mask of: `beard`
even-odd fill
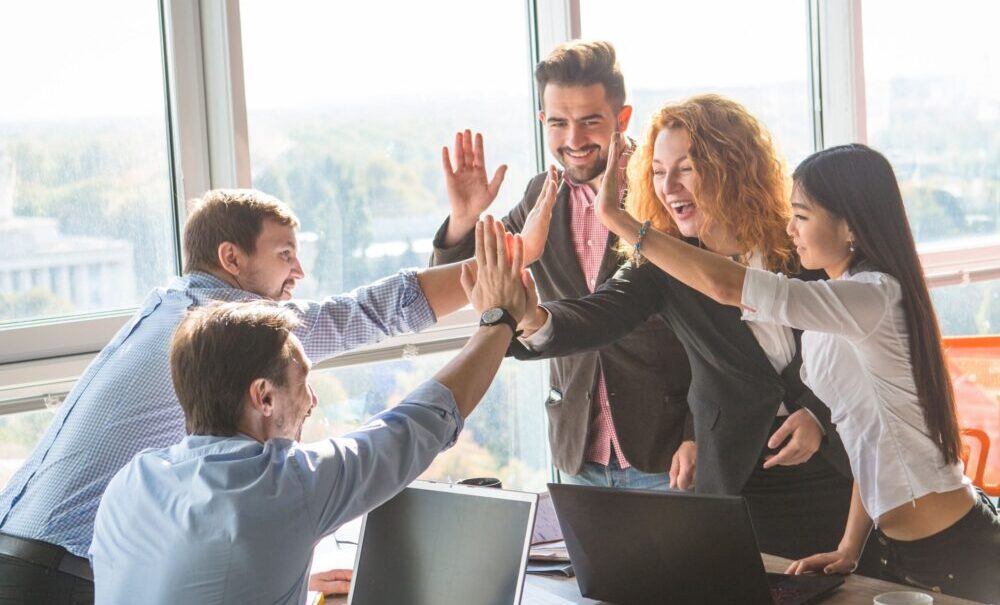
[[[601,175],[605,172],[608,159],[607,150],[596,145],[590,145],[583,148],[585,149],[597,148],[598,152],[595,159],[591,164],[584,166],[572,166],[568,165],[564,158],[568,147],[560,147],[558,151],[558,158],[561,165],[563,166],[565,173],[573,183],[580,185],[588,183]]]

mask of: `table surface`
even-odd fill
[[[522,605],[570,605],[603,603],[580,596],[575,578],[561,578],[528,574],[522,598]],[[845,576],[845,583],[828,597],[822,600],[822,605],[855,605],[872,603],[873,597],[879,594],[896,590],[917,590],[913,588],[857,575]],[[783,572],[790,561],[782,558],[765,554],[761,556],[768,572]],[[934,593],[934,605],[975,605],[976,602]],[[346,603],[346,597],[326,599],[327,605]]]

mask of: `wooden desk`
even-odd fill
[[[596,605],[604,602],[581,597],[575,578],[561,578],[533,575],[529,574],[522,599],[522,605]],[[896,590],[917,590],[910,587],[856,575],[845,576],[845,583],[827,598],[822,601],[822,605],[867,605],[872,603],[873,597],[879,594]],[[786,559],[764,554],[762,555],[766,569],[771,572],[783,572],[789,563]],[[933,593],[934,605],[976,605],[975,602],[939,594]],[[325,603],[332,604],[346,603],[346,598],[328,598]]]

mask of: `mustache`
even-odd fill
[[[595,150],[599,153],[601,150],[601,146],[594,144],[590,144],[583,147],[579,149],[574,149],[568,146],[562,146],[558,148],[559,153],[563,154],[569,151],[580,153],[581,152],[586,152],[591,150]]]

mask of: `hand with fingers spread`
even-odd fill
[[[495,306],[508,311],[518,323],[525,313],[529,299],[528,291],[534,292],[535,286],[529,272],[524,269],[524,245],[520,235],[511,235],[504,230],[502,223],[489,216],[475,225],[476,251],[474,269],[471,263],[464,263],[462,270],[461,283],[473,308],[480,313]]]
[[[787,438],[787,442],[778,453],[767,457],[763,465],[765,469],[780,465],[785,466],[797,465],[806,462],[818,450],[822,440],[823,434],[820,426],[813,415],[807,409],[799,409],[788,416],[784,422],[769,439],[768,448],[777,449]]]
[[[526,217],[521,233],[524,242],[525,266],[530,265],[540,258],[544,250],[549,231],[554,206],[561,181],[554,165],[548,168],[548,174],[534,206]]]
[[[694,480],[697,455],[697,449],[694,440],[684,440],[679,446],[672,458],[671,466],[669,471],[670,487],[683,490],[691,489],[694,485]]]
[[[630,151],[628,143],[622,133],[616,131],[612,136],[609,147],[608,156],[608,163],[597,198],[595,209],[598,218],[609,230],[622,237],[625,231],[631,232],[631,224],[635,220],[621,207],[620,198],[619,173],[623,160]]]
[[[320,592],[327,595],[344,595],[349,593],[350,589],[350,582],[353,575],[353,571],[349,569],[335,569],[327,571],[311,574],[309,578],[308,588],[312,591]]]
[[[487,180],[484,156],[483,137],[478,132],[473,139],[471,131],[467,129],[463,132],[456,133],[454,147],[454,166],[450,158],[447,146],[442,148],[442,161],[448,195],[451,209],[445,243],[450,246],[461,240],[475,224],[482,212],[487,209],[496,197],[507,170],[507,165],[501,165],[496,171],[491,180]]]

